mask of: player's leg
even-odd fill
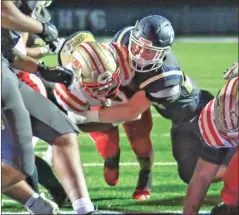
[[[31,145],[32,133],[30,119],[28,112],[26,109],[20,93],[19,88],[21,84],[17,78],[4,62],[2,60],[2,130],[2,192],[6,192],[8,188],[11,188],[11,185],[15,185],[20,189],[21,187],[21,192],[26,192],[21,198],[26,198],[30,197],[31,200],[31,194],[36,194],[29,186],[25,187],[23,185],[19,187],[16,184],[27,176],[31,176],[34,171],[34,154],[32,144]],[[13,189],[9,191],[13,197],[19,194],[18,189]],[[45,206],[46,210],[50,203],[44,200],[41,206]],[[48,214],[53,212],[51,209],[46,212],[42,209],[41,213]],[[40,210],[36,210],[36,212],[40,213]],[[39,200],[38,203],[33,205],[39,205]]]
[[[239,168],[238,161],[239,163],[238,154],[238,150],[237,152],[233,157],[227,168],[227,170],[223,177],[224,185],[221,195],[222,195],[222,199],[225,204],[232,206],[238,206],[239,204],[238,200],[239,196],[238,189],[238,181],[239,179],[238,174]]]
[[[36,160],[35,161],[39,174],[39,178],[33,177],[33,176],[28,178],[27,181],[30,185],[38,183],[38,182],[48,190],[51,195],[52,200],[53,200],[60,206],[66,202],[67,200],[67,196],[62,186],[54,174],[50,166],[43,160],[39,157],[36,156]],[[17,74],[18,78],[29,86],[34,90],[37,92],[41,93],[43,96],[47,97],[47,93],[44,85],[41,79],[35,75],[27,73],[27,72],[22,71]],[[35,137],[33,137],[33,146],[35,146],[39,139]],[[51,147],[50,144],[48,148],[52,149],[52,145]],[[52,152],[51,154],[51,163],[52,161]],[[51,84],[51,85],[53,86],[52,82]]]
[[[7,188],[8,186],[14,184],[25,177],[21,174],[17,178],[17,170],[22,173],[26,176],[32,175],[34,170],[34,153],[33,148],[31,142],[32,136],[32,132],[29,113],[25,107],[22,97],[19,91],[20,82],[14,73],[9,69],[7,64],[2,60],[2,123],[2,163],[6,164],[4,168],[8,168],[9,170],[7,175],[4,174],[2,179],[3,189]]]
[[[36,214],[57,214],[59,211],[57,204],[41,196],[34,192],[30,186],[23,180],[12,186],[8,188],[5,192],[6,195],[17,201],[23,205],[24,205],[27,210]]]
[[[178,165],[178,172],[180,177],[185,183],[189,183],[194,171],[204,143],[204,141],[200,135],[200,132],[197,132],[198,127],[197,118],[195,118],[194,121],[190,122],[185,122],[178,124],[172,123],[171,133],[171,137],[172,145],[173,155]]]
[[[119,134],[118,127],[113,127],[103,132],[90,132],[89,135],[94,142],[96,146],[97,150],[101,157],[105,160],[104,163],[104,177],[107,184],[111,186],[115,186],[118,182],[119,174],[119,163],[120,157],[119,138]]]
[[[60,206],[64,205],[67,201],[68,199],[67,195],[64,190],[64,189],[59,181],[54,174],[52,169],[45,160],[37,156],[36,155],[36,160],[35,162],[38,169],[38,180],[41,185],[47,189],[51,196],[51,200],[52,200],[58,204]]]
[[[149,109],[143,113],[141,117],[141,119],[126,123],[123,124],[123,126],[130,142],[132,148],[135,154],[140,165],[140,170],[138,178],[138,180],[135,191],[133,194],[133,198],[137,200],[144,200],[150,197],[152,180],[152,175],[153,159],[154,161],[153,155],[152,142],[151,144],[150,134],[152,127],[152,118],[150,109]]]
[[[238,179],[239,181],[238,174],[239,167],[238,164],[239,160],[238,159],[238,150],[237,153],[234,155],[229,164],[225,174],[223,178],[224,184],[224,186],[222,190],[221,195],[223,203],[221,203],[213,208],[211,214],[214,215],[237,215],[239,212],[239,202],[238,197],[239,199],[238,186]]]
[[[76,133],[77,129],[75,125],[71,122],[65,114],[61,111],[51,102],[38,93],[33,91],[29,94],[29,88],[26,84],[21,89],[21,93],[23,96],[24,102],[31,116],[32,127],[34,136],[36,136],[41,139],[49,143],[53,143],[53,162],[54,168],[64,188],[72,203],[75,210],[78,214],[84,214],[90,212],[94,210],[93,205],[89,197],[89,196],[84,176],[81,164],[78,145]],[[37,106],[32,104],[36,104],[37,102]]]
[[[34,171],[32,175],[26,178],[26,181],[32,188],[36,193],[39,193],[38,182],[38,171],[36,165],[35,166]]]
[[[214,182],[221,181],[224,174],[226,170],[228,164],[233,156],[235,152],[234,150],[230,150],[227,154],[222,156],[217,149],[211,148],[207,146],[200,132],[198,124],[198,117],[193,120],[194,121],[177,124],[173,124],[171,131],[171,139],[172,143],[173,155],[178,165],[178,170],[180,178],[187,184],[191,179],[199,157],[203,156],[203,159],[216,164],[221,164],[216,176],[213,181]],[[210,148],[210,153],[206,153],[206,148]],[[213,152],[214,157],[210,157]],[[223,160],[218,163],[218,159]]]

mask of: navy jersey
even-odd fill
[[[192,118],[200,112],[201,108],[199,104],[200,102],[200,96],[201,92],[198,86],[183,72],[179,63],[173,53],[169,52],[166,56],[161,67],[153,71],[145,72],[136,72],[133,80],[139,88],[137,89],[145,90],[147,98],[151,101],[157,110],[162,116],[175,122],[180,121],[188,120]],[[128,46],[129,42],[130,32],[134,27],[130,26],[123,29],[116,34],[113,40],[115,42],[121,43]]]

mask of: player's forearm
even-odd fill
[[[16,50],[14,50],[15,56],[14,62],[10,65],[14,68],[25,71],[31,73],[35,73],[37,71],[38,67],[39,61],[36,60],[28,56],[24,55],[20,52]]]
[[[108,123],[121,122],[130,121],[134,120],[140,113],[137,116],[137,112],[135,111],[132,110],[134,109],[127,104],[122,104],[120,105],[119,105],[102,109],[101,109],[97,111],[88,111],[87,113],[87,117],[90,121],[95,122],[101,122]]]
[[[117,105],[102,109],[98,111],[88,111],[87,113],[87,117],[89,121],[93,122],[97,122],[114,123],[132,121],[136,119],[136,118],[150,107],[151,103],[146,97],[144,91],[137,91],[133,96],[127,103]]]
[[[33,58],[38,59],[42,57],[43,57],[43,55],[40,48],[38,47],[36,48],[26,48],[27,52],[27,55]]]
[[[43,27],[41,23],[39,21],[35,20],[29,16],[27,16],[24,14],[16,7],[12,1],[3,1],[1,2],[2,8],[2,12],[1,16],[2,20],[2,27],[5,28],[12,30],[16,30],[24,32],[36,33],[40,33],[43,31]]]

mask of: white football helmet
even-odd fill
[[[91,42],[84,42],[79,44],[79,47],[74,51],[72,55],[71,60],[72,67],[75,72],[76,76],[78,80],[77,82],[82,90],[94,98],[104,101],[109,98],[115,97],[117,95],[121,83],[120,78],[120,71],[117,65],[116,61],[114,57],[109,50],[107,45],[101,43]]]

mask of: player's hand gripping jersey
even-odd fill
[[[93,36],[89,33],[83,34],[82,32],[73,35],[68,39],[67,39],[59,53],[59,59],[60,63],[75,72],[75,81],[68,89],[62,84],[56,84],[54,88],[54,94],[59,104],[67,111],[73,112],[77,114],[81,114],[86,110],[88,110],[92,107],[100,107],[109,106],[127,101],[127,99],[123,92],[120,91],[120,86],[124,86],[130,83],[134,74],[129,65],[128,60],[127,48],[121,45],[112,43],[113,44],[102,44],[94,42]]]
[[[137,66],[134,65],[134,62],[130,62],[132,66],[136,67],[134,79],[135,84],[141,89],[145,91],[148,98],[153,104],[161,115],[166,118],[176,121],[187,120],[193,118],[197,112],[201,110],[201,105],[199,100],[200,90],[199,88],[182,70],[179,63],[174,55],[171,51],[167,51],[167,53],[164,58],[160,67],[152,70],[151,66],[145,66],[146,72],[143,70],[137,70]],[[132,55],[133,50],[138,44],[133,42],[129,42],[131,36],[131,30],[135,27],[131,26],[123,29],[114,36],[113,42],[120,43],[129,46],[129,51]],[[133,39],[130,40],[134,41]]]
[[[238,91],[239,82],[238,73],[238,63],[235,63],[229,70],[224,77],[225,79],[229,79],[224,86],[219,92],[215,99],[209,102],[202,112],[200,116],[199,124],[200,126],[201,132],[207,144],[210,146],[218,148],[221,147],[233,147],[238,146],[239,140],[239,134],[238,125],[239,121],[238,119],[239,115],[238,110],[238,98],[239,100]]]

